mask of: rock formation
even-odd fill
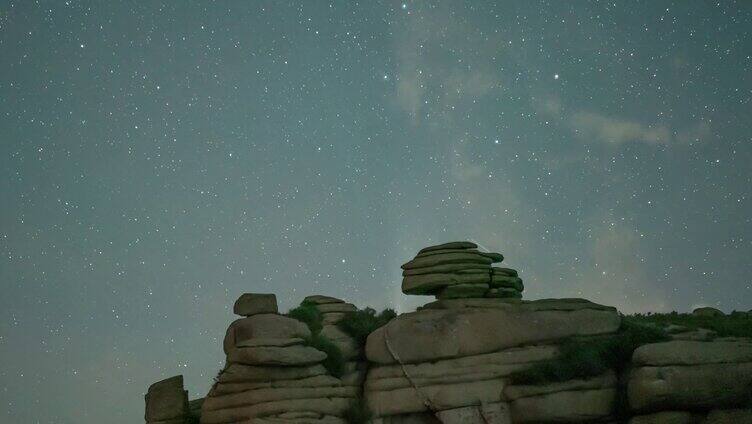
[[[478,251],[475,242],[452,242],[421,249],[414,259],[402,265],[403,272],[402,291],[406,294],[431,294],[441,299],[473,297],[478,298],[520,298],[523,287],[522,281],[518,276],[517,271],[509,268],[494,267],[490,264],[503,261],[503,254]]]
[[[305,324],[292,318],[270,312],[277,310],[276,300],[272,306],[269,296],[245,294],[236,302],[235,312],[246,316],[233,322],[228,328],[224,341],[226,363],[203,403],[201,415],[201,424],[237,423],[256,424],[276,422],[301,423],[343,423],[341,417],[360,390],[359,384],[348,384],[341,379],[328,374],[321,362],[328,356],[323,352],[306,344],[312,333]],[[343,305],[329,308],[334,312],[346,309],[348,304],[338,301],[321,305]]]
[[[402,291],[409,295],[432,295],[437,298],[414,311],[381,321],[356,337],[348,325],[357,314],[357,307],[340,299],[319,295],[305,297],[302,306],[314,308],[319,319],[314,326],[278,313],[275,296],[270,294],[243,294],[234,305],[234,312],[242,317],[229,325],[224,341],[226,364],[206,397],[189,403],[180,376],[153,384],[146,396],[146,422],[152,424],[189,424],[200,413],[201,424],[330,423],[414,424],[603,423],[627,422],[631,424],[676,423],[681,424],[752,423],[752,339],[724,337],[695,324],[717,319],[747,320],[752,326],[752,316],[744,312],[727,315],[712,308],[700,308],[679,324],[673,322],[660,328],[649,325],[630,329],[637,322],[619,314],[615,308],[580,299],[522,300],[523,283],[514,269],[491,266],[503,260],[502,254],[483,252],[472,242],[453,242],[421,249],[415,258],[403,265]],[[326,361],[333,352],[314,342],[320,337],[331,342],[344,363],[343,372],[332,372]],[[358,419],[352,417],[353,407],[365,405]]]

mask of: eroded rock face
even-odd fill
[[[278,311],[276,296],[271,294],[245,293],[237,299],[234,305],[233,310],[236,315],[245,316],[250,316],[258,314],[276,314]]]
[[[413,260],[403,265],[403,290],[409,294],[430,294],[439,298],[411,313],[402,314],[368,336],[365,347],[343,330],[339,323],[358,308],[338,298],[320,295],[305,297],[305,302],[318,308],[322,318],[322,335],[342,351],[344,374],[336,378],[323,365],[327,354],[313,347],[318,341],[303,322],[278,314],[273,295],[245,294],[235,303],[235,312],[246,317],[230,323],[224,341],[227,363],[205,399],[189,404],[179,377],[153,384],[146,397],[146,419],[149,424],[182,424],[200,408],[202,424],[269,424],[276,423],[345,424],[346,411],[361,395],[373,416],[372,424],[422,424],[607,423],[628,421],[632,424],[671,423],[679,424],[752,423],[752,340],[720,338],[708,330],[674,326],[668,329],[674,340],[642,346],[633,352],[632,363],[595,377],[532,385],[512,383],[522,379],[514,374],[558,357],[562,343],[574,337],[586,340],[614,336],[622,321],[616,309],[581,299],[520,300],[523,284],[514,269],[490,266],[504,259],[500,254],[479,251],[473,242],[454,242],[422,249]],[[694,313],[716,317],[722,312],[705,308]],[[628,405],[618,406],[622,395],[627,397]],[[632,416],[616,415],[626,411]]]
[[[250,339],[281,339],[300,338],[304,339],[310,336],[310,331],[304,323],[281,315],[273,314],[258,314],[250,317],[238,319],[229,325],[223,344],[225,354],[228,354],[237,344]]]
[[[227,355],[227,364],[201,406],[201,423],[207,424],[252,423],[343,423],[343,413],[361,390],[359,375],[364,372],[355,366],[346,366],[346,375],[341,379],[330,375],[320,363],[328,357],[325,353],[305,344],[311,333],[306,325],[292,318],[275,314],[256,314],[249,317],[234,321],[228,328],[224,342],[224,348]],[[315,299],[322,306],[336,305],[339,311],[348,304],[321,296]]]
[[[189,413],[188,395],[183,386],[183,376],[179,375],[155,383],[150,386],[145,397],[146,406],[145,409],[145,419],[148,424],[160,424],[164,422],[174,423],[181,423],[185,420]]]
[[[488,308],[464,307],[440,309],[436,306],[401,315],[369,335],[366,346],[366,356],[369,361],[379,364],[391,364],[397,361],[385,342],[388,337],[392,349],[403,363],[416,363],[483,354],[528,344],[543,343],[574,336],[583,336],[613,333],[619,328],[620,318],[615,309],[577,301],[569,308],[564,307],[566,300],[555,302],[525,302],[513,303],[498,299],[458,299],[458,302],[444,300],[433,303],[447,305],[459,304],[481,300]]]
[[[726,364],[706,364],[690,366],[649,366],[637,368],[630,373],[628,384],[628,394],[630,406],[637,411],[680,410],[688,410],[738,405],[749,401],[752,384],[752,363],[730,363]]]

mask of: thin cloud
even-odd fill
[[[573,114],[569,120],[571,127],[578,136],[584,139],[614,144],[620,144],[632,141],[653,144],[665,144],[674,140],[671,130],[665,125],[648,125],[635,121],[612,117],[597,113],[580,111]]]

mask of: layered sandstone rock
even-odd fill
[[[145,397],[145,419],[147,424],[183,424],[190,414],[188,398],[188,392],[183,389],[183,376],[179,375],[155,383],[150,386]]]
[[[227,356],[226,367],[220,374],[202,405],[201,420],[202,424],[239,423],[343,423],[342,415],[361,389],[356,385],[348,384],[328,373],[321,363],[327,357],[325,353],[305,344],[311,333],[306,325],[294,319],[276,314],[258,313],[235,321],[228,328],[223,345]],[[244,295],[244,310],[269,310],[269,297]],[[265,305],[255,305],[246,303],[256,298]]]
[[[523,285],[515,270],[509,268],[491,267],[493,263],[504,261],[504,256],[498,253],[478,251],[476,243],[462,241],[442,244],[421,249],[414,259],[402,265],[403,272],[402,291],[407,294],[433,295],[440,299],[473,297],[520,298],[523,290]]]
[[[679,340],[642,346],[633,353],[633,369],[629,375],[627,390],[630,407],[638,412],[696,410],[748,405],[752,400],[752,340],[742,340],[721,339],[712,341],[685,341]]]

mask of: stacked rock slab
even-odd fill
[[[622,321],[615,308],[603,306],[580,299],[565,299],[528,301],[481,297],[477,298],[443,298],[424,306],[415,312],[403,314],[369,335],[366,345],[366,353],[370,366],[364,387],[364,395],[369,408],[376,417],[375,423],[423,422],[497,424],[536,422],[586,422],[607,420],[614,409],[616,397],[616,378],[613,372],[590,380],[530,387],[510,385],[510,375],[556,356],[559,351],[557,343],[564,339],[578,336],[587,337],[614,334]],[[451,245],[451,249],[473,249],[474,245],[464,242]],[[413,285],[407,280],[408,292],[423,292],[421,285]],[[490,265],[488,261],[478,259],[478,263]]]
[[[184,424],[190,415],[188,397],[188,392],[184,390],[182,374],[155,383],[150,386],[145,397],[146,406],[145,409],[145,419],[147,424]]]
[[[320,334],[334,343],[341,351],[345,361],[344,373],[341,379],[344,385],[355,386],[360,389],[365,378],[366,363],[363,356],[363,347],[349,335],[339,328],[338,323],[348,314],[357,310],[356,306],[337,298],[321,295],[314,295],[304,298],[303,303],[314,304],[322,315],[322,322],[323,326]]]
[[[433,295],[440,299],[451,298],[521,298],[523,287],[522,281],[518,276],[517,271],[509,268],[493,267],[491,264],[503,261],[503,254],[478,251],[476,243],[460,241],[431,246],[421,249],[414,259],[402,265],[403,273],[402,290],[405,294],[426,295]]]
[[[637,424],[672,422],[679,423],[731,423],[752,422],[752,339],[718,338],[710,341],[677,340],[640,346],[632,355],[632,370],[628,375],[627,391],[630,408],[637,414],[630,423]]]
[[[311,335],[307,326],[299,321],[270,311],[277,309],[276,302],[271,305],[269,296],[245,294],[236,303],[236,310],[246,317],[234,321],[228,328],[224,341],[226,364],[203,402],[201,414],[201,424],[241,423],[245,424],[278,423],[344,423],[341,417],[357,393],[359,388],[344,384],[339,378],[329,375],[321,363],[326,357],[325,353],[306,345],[306,341]],[[253,303],[254,298],[263,304],[257,305]]]

